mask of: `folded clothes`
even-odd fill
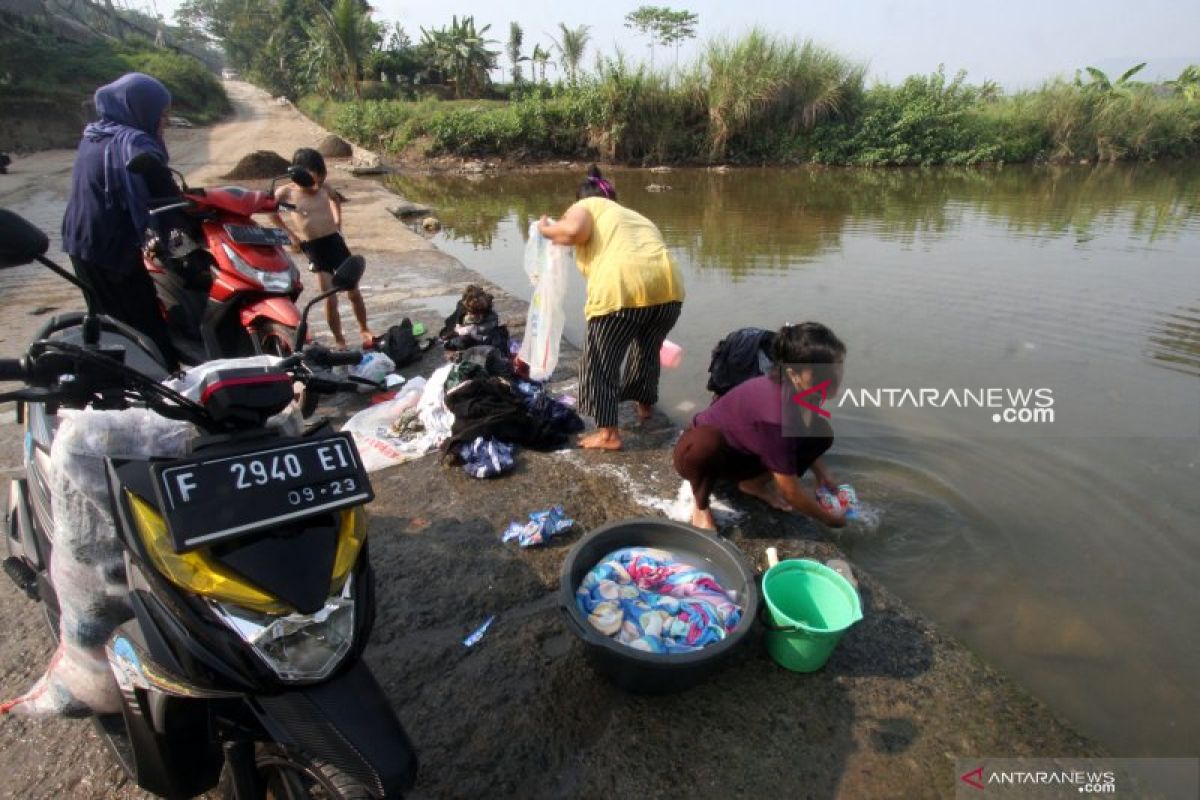
[[[481,436],[474,439],[471,443],[460,446],[459,455],[463,462],[463,470],[474,478],[490,478],[497,477],[510,471],[515,467],[514,446],[489,437],[485,438]]]
[[[516,539],[521,547],[527,547],[544,543],[550,538],[572,527],[574,523],[572,519],[566,517],[563,506],[559,505],[549,509],[533,512],[529,516],[529,521],[525,523],[517,521],[512,522],[502,535],[502,541],[506,542]]]
[[[738,626],[743,610],[735,601],[735,593],[724,589],[713,576],[663,550],[632,546],[613,552],[589,571],[576,591],[576,603],[595,630],[633,648],[656,653],[690,652],[721,640]]]

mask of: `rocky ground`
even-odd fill
[[[569,547],[588,531],[609,521],[663,513],[679,486],[670,466],[670,447],[678,432],[664,418],[636,427],[629,413],[627,449],[617,454],[586,452],[520,453],[517,472],[497,481],[477,481],[431,456],[376,473],[370,547],[378,584],[378,619],[367,657],[420,751],[422,770],[415,796],[434,797],[758,796],[827,797],[938,797],[954,792],[956,759],[982,756],[1091,755],[1100,752],[1012,682],[931,625],[860,570],[865,620],[848,633],[824,671],[809,675],[791,674],[769,661],[757,630],[727,668],[696,689],[670,696],[648,697],[625,694],[594,674],[557,608],[558,570]],[[348,197],[345,232],[352,247],[368,256],[367,296],[373,322],[380,330],[408,315],[434,331],[466,284],[481,280],[386,212],[396,199],[371,180],[352,178],[336,167],[331,178]],[[0,718],[1,795],[11,797],[138,797],[140,792],[118,772],[87,722]],[[211,183],[245,153],[265,148],[285,154],[324,135],[313,123],[246,84],[229,84],[238,114],[215,128],[171,131],[172,160],[195,184]],[[7,583],[0,587],[0,695],[14,697],[34,682],[53,650],[38,608]],[[79,306],[66,285],[36,266],[0,272],[0,353],[16,356],[47,314]],[[723,532],[761,569],[765,547],[777,546],[783,556],[837,556],[820,526],[772,512],[755,501],[726,497],[743,514]],[[17,210],[50,232],[57,232],[72,158],[69,151],[48,151],[19,160],[0,182],[0,205]],[[543,549],[522,550],[499,541],[507,522],[559,502],[576,522],[574,530]],[[5,478],[19,474],[21,432],[7,408],[0,419],[0,468]],[[525,317],[522,302],[499,294],[498,310],[515,329]],[[466,649],[463,638],[492,614],[497,619],[480,644]],[[350,396],[322,409],[341,419],[366,402]],[[443,360],[436,349],[404,374],[428,374]],[[576,354],[568,351],[558,378],[569,383]]]

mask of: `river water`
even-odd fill
[[[1005,669],[1082,730],[1121,755],[1194,755],[1200,751],[1200,332],[1200,164],[1153,165],[904,170],[614,171],[621,201],[656,221],[684,270],[689,295],[672,338],[686,350],[683,366],[663,373],[661,407],[681,423],[709,400],[704,388],[709,351],[726,332],[748,325],[770,328],[809,319],[826,323],[847,343],[846,390],[891,387],[1049,388],[1057,418],[1022,424],[992,423],[991,408],[956,411],[949,407],[835,407],[833,467],[878,514],[878,524],[833,534],[853,559],[980,654]],[[570,204],[578,171],[488,176],[393,177],[395,188],[406,197],[435,206],[444,224],[435,244],[510,292],[529,297],[522,256],[528,223],[544,213],[557,216]],[[583,288],[576,274],[568,300],[567,337],[581,343]]]

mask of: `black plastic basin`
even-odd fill
[[[741,644],[754,623],[759,607],[759,593],[752,569],[737,548],[725,541],[688,525],[658,518],[640,518],[611,523],[587,534],[573,547],[562,566],[560,582],[560,604],[568,626],[584,643],[590,660],[596,670],[625,690],[641,693],[666,693],[690,687],[717,669]],[[632,648],[602,634],[591,626],[576,604],[575,592],[588,572],[613,551],[636,546],[657,548],[671,552],[681,559],[712,573],[723,588],[736,590],[743,613],[737,627],[722,640],[694,652],[671,654],[651,653]]]

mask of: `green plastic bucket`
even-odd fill
[[[822,668],[846,630],[862,618],[861,603],[856,589],[836,571],[816,561],[805,559],[784,560],[769,569],[762,578],[762,594],[765,601],[763,619],[766,629],[766,645],[772,660],[787,669],[800,672],[812,672]]]

